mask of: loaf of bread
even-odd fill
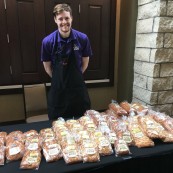
[[[5,159],[5,146],[3,144],[2,145],[0,141],[0,165],[4,165]]]
[[[39,168],[39,167],[41,160],[41,152],[38,150],[34,150],[30,151],[32,150],[27,150],[24,155],[20,164],[20,168],[23,169],[33,169],[38,170]]]
[[[128,128],[130,132],[135,146],[139,147],[137,148],[148,147],[152,147],[154,146],[154,142],[145,134],[137,122],[133,123],[128,124]]]
[[[104,136],[100,137],[99,136],[97,144],[98,146],[99,154],[102,156],[110,155],[113,154],[113,151],[110,141]]]
[[[34,135],[36,136],[30,136],[26,138],[25,143],[25,150],[40,150],[41,152],[42,141],[39,135]]]
[[[43,145],[43,154],[45,158],[46,162],[51,162],[56,161],[62,158],[62,154],[60,145],[58,144],[56,140],[50,140],[52,141],[45,142]]]
[[[19,141],[23,143],[24,143],[25,139],[25,137],[22,131],[18,130],[17,130],[15,131],[14,131],[10,133],[6,136],[6,144],[7,146],[10,142],[15,141]]]
[[[83,159],[84,164],[86,162],[98,162],[100,161],[100,157],[97,146],[93,141],[89,140],[86,141],[85,140],[81,146],[81,151]]]
[[[70,145],[68,146],[62,150],[64,160],[67,164],[71,164],[75,163],[83,161],[82,160],[82,156],[78,149],[79,148],[75,145]]]
[[[0,137],[1,143],[2,141],[5,145],[7,133],[2,131],[0,133]]]
[[[25,138],[32,136],[34,136],[39,135],[37,131],[35,130],[30,130],[24,133]]]
[[[19,141],[11,139],[12,140],[11,142],[9,137],[8,141],[9,141],[7,146],[6,147],[6,157],[8,161],[12,161],[19,160],[22,158],[25,151],[25,148],[23,143]]]
[[[115,113],[116,114],[120,116],[123,115],[127,115],[128,114],[126,110],[125,110],[116,103],[110,103],[109,105],[109,109],[113,110]]]
[[[148,107],[141,104],[141,103],[136,102],[131,104],[131,108],[133,108],[138,115],[146,115],[148,112]]]
[[[120,106],[121,107],[129,114],[132,109],[131,108],[131,104],[126,101],[122,102],[119,104]]]
[[[114,142],[115,154],[117,156],[129,155],[130,153],[130,152],[129,148],[127,144],[123,139],[119,138]]]

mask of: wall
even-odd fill
[[[23,95],[19,94],[14,94],[12,95],[0,95],[0,122],[7,122],[23,120],[25,118],[24,109]]]
[[[137,23],[136,42],[134,70],[133,96],[133,101],[137,101],[142,103],[150,107],[155,110],[160,112],[164,112],[169,115],[173,115],[173,40],[173,1],[167,0],[157,1],[151,0],[138,0],[138,18]]]
[[[132,97],[133,79],[133,75],[134,55],[135,46],[136,28],[137,13],[138,1],[136,0],[121,0],[120,15],[120,23],[119,28],[120,26],[119,37],[119,44],[118,65],[118,82],[117,86],[118,86],[117,96],[117,100],[120,102],[126,100],[130,102],[132,101]]]

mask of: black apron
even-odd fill
[[[77,65],[77,61],[74,52],[73,47],[74,45],[72,40],[70,44],[71,50],[69,54],[69,51],[66,55],[66,50],[64,46],[64,48],[61,55],[59,55],[58,51],[54,51],[55,64],[53,68],[51,84],[51,86],[50,90],[48,94],[48,115],[50,120],[53,120],[58,118],[59,117],[69,118],[82,116],[86,110],[90,109],[91,105],[89,97],[85,83],[83,77],[82,72],[78,69]]]

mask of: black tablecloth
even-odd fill
[[[109,156],[102,156],[99,163],[80,163],[69,165],[66,164],[63,159],[52,163],[48,163],[47,164],[43,156],[39,169],[40,170],[24,170],[20,169],[20,161],[15,161],[8,163],[4,163],[6,164],[0,167],[0,173],[35,173],[33,172],[46,173],[48,172],[53,173],[66,173],[70,172],[79,173],[83,173],[87,172],[92,173],[100,172],[99,173],[105,172],[109,170],[109,172],[124,173],[130,172],[132,171],[138,173],[150,172],[155,173],[169,173],[173,172],[173,144],[169,143],[164,143],[160,141],[155,141],[155,146],[150,148],[144,148],[130,147],[131,154],[129,156],[119,157],[115,157],[115,153]],[[51,121],[42,121],[44,122],[39,122],[27,124],[21,124],[6,126],[1,126],[0,131],[5,131],[9,133],[15,130],[20,130],[24,132],[33,129],[39,131],[44,128],[53,126]]]

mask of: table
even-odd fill
[[[149,172],[156,173],[169,173],[173,172],[173,143],[164,143],[160,141],[155,141],[156,145],[151,148],[142,148],[140,149],[136,147],[130,147],[131,155],[122,157],[117,157],[113,154],[109,156],[102,156],[100,162],[96,163],[80,163],[69,165],[66,164],[63,159],[52,163],[48,163],[47,164],[43,156],[39,169],[40,170],[22,170],[18,167],[20,167],[20,161],[14,161],[9,163],[5,163],[5,165],[0,167],[0,173],[36,173],[34,172],[41,173],[49,173],[47,172],[56,173],[100,173],[110,171],[108,172],[122,173],[126,173],[130,172],[137,173],[145,173]],[[0,126],[0,131],[5,131],[8,133],[15,130],[20,130],[24,132],[29,130],[34,129],[38,131],[44,128],[51,127],[53,122],[49,121],[44,121],[42,122],[38,122],[26,124],[21,124],[5,126]]]

